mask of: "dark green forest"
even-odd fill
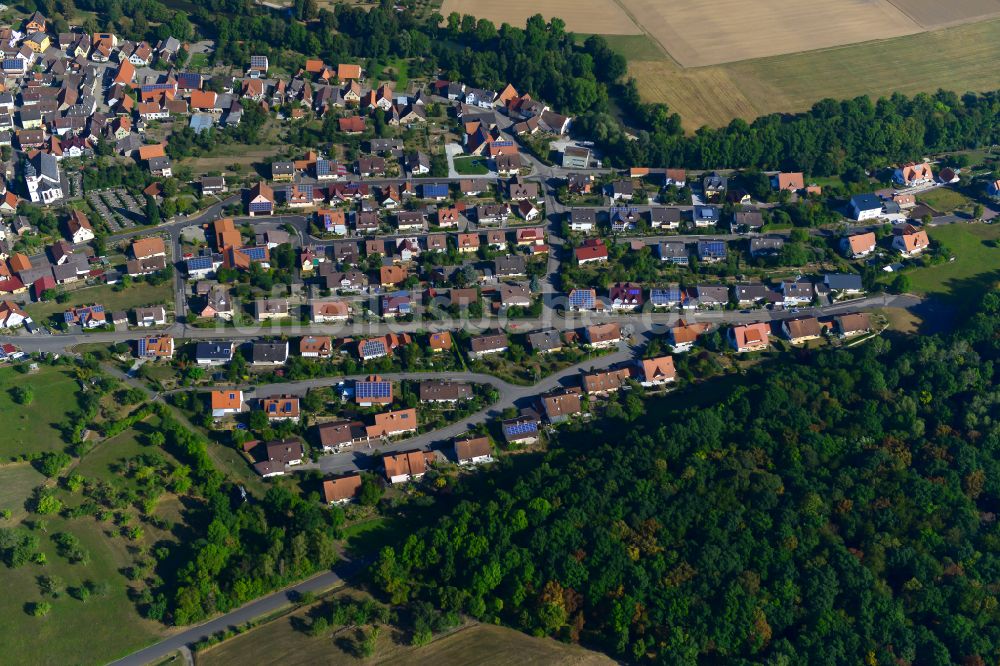
[[[958,332],[945,336],[878,338],[856,348],[801,353],[798,358],[759,366],[716,404],[692,409],[676,396],[648,404],[648,415],[634,422],[606,419],[563,434],[543,459],[509,456],[494,470],[466,478],[450,495],[451,511],[397,547],[384,549],[371,572],[378,588],[393,602],[429,601],[444,610],[460,610],[487,622],[499,621],[534,634],[581,642],[625,660],[662,663],[885,664],[997,663],[1000,653],[997,595],[1000,578],[1000,429],[995,367],[1000,350],[1000,296],[990,294],[978,314]]]

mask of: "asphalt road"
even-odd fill
[[[207,339],[246,340],[268,336],[330,335],[336,337],[362,337],[404,332],[410,333],[461,329],[473,331],[502,328],[512,333],[522,333],[545,329],[570,330],[597,323],[614,321],[630,325],[639,333],[665,333],[667,328],[681,319],[719,324],[728,323],[736,324],[778,320],[803,315],[828,316],[848,311],[890,306],[909,308],[920,303],[920,298],[910,295],[877,295],[815,308],[802,306],[798,311],[757,309],[747,310],[697,310],[688,312],[594,313],[572,313],[553,310],[551,306],[562,297],[543,285],[543,290],[550,302],[540,318],[503,320],[493,318],[436,321],[390,322],[358,322],[285,326],[219,326],[211,328],[192,328],[178,322],[157,331],[173,335],[178,339],[201,340]],[[11,342],[28,352],[60,352],[82,343],[109,343],[133,341],[142,335],[141,331],[118,330],[113,332],[30,335],[23,331],[18,335],[0,336],[0,342]]]
[[[200,625],[187,629],[146,648],[133,653],[112,663],[117,666],[141,666],[165,657],[174,651],[187,647],[220,631],[239,626],[257,618],[274,612],[294,602],[298,595],[308,592],[319,592],[327,589],[354,575],[363,568],[364,563],[346,560],[342,560],[332,570],[313,577],[287,588],[260,598],[224,615]]]

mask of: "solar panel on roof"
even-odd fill
[[[379,340],[367,340],[362,347],[362,355],[367,357],[386,353],[385,345],[383,341]]]
[[[505,427],[507,434],[511,436],[530,434],[537,432],[537,422],[532,421],[510,424]]]
[[[206,257],[194,257],[187,260],[187,266],[189,271],[192,270],[211,269],[213,264],[211,257],[204,256]]]
[[[262,247],[246,247],[239,250],[246,255],[251,261],[263,261],[266,257],[266,248]]]
[[[589,307],[593,305],[594,301],[594,296],[592,292],[580,290],[572,292],[569,297],[570,304],[575,307]]]
[[[357,382],[355,389],[357,398],[361,399],[366,398],[389,398],[391,395],[391,383],[387,381],[375,382],[365,382]]]

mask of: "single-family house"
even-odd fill
[[[474,358],[480,358],[487,355],[505,352],[509,347],[509,343],[506,334],[502,333],[472,337],[469,342],[469,355]]]
[[[751,324],[734,326],[729,332],[729,340],[735,350],[740,353],[766,350],[769,346],[770,325],[765,322],[760,322]]]
[[[454,447],[457,461],[459,465],[475,465],[489,463],[494,461],[492,447],[489,438],[484,436],[474,437],[458,439],[454,442]]]
[[[834,321],[837,332],[843,337],[850,337],[863,334],[868,333],[872,330],[871,319],[869,313],[859,312],[835,316]]]
[[[588,345],[595,348],[612,347],[616,345],[622,340],[621,333],[621,326],[617,323],[605,323],[601,324],[597,324],[586,327],[584,336]]]
[[[345,476],[323,480],[322,490],[325,503],[331,505],[348,503],[355,499],[360,492],[362,485],[362,478],[360,473],[356,472]]]
[[[300,419],[300,400],[297,396],[285,395],[280,395],[261,399],[261,407],[269,421],[281,421],[286,420],[296,422]]]
[[[798,344],[819,338],[821,334],[821,326],[818,319],[814,317],[802,317],[783,320],[781,326],[782,332],[789,341],[794,344]]]
[[[425,380],[420,382],[419,389],[420,402],[453,403],[472,398],[473,394],[472,387],[468,384],[444,380]]]
[[[289,348],[289,343],[286,341],[268,342],[264,341],[253,341],[251,348],[251,363],[255,366],[267,366],[282,365],[287,361]]]
[[[304,358],[329,358],[332,354],[333,343],[331,337],[327,336],[318,336],[308,335],[301,338],[299,347],[300,355]]]
[[[882,214],[883,205],[879,197],[873,194],[859,194],[851,197],[850,202],[850,207],[853,218],[857,221],[863,221],[879,218]]]
[[[242,390],[234,389],[227,389],[225,390],[212,390],[210,396],[210,406],[213,418],[222,418],[226,416],[238,414],[244,410],[244,400]]]
[[[876,246],[876,237],[873,231],[864,233],[847,236],[841,239],[841,250],[850,258],[860,258],[868,255],[873,252]]]
[[[905,257],[917,256],[929,247],[929,238],[926,231],[907,224],[902,229],[898,229],[893,238],[892,247],[897,250]]]
[[[198,365],[204,365],[213,366],[224,365],[232,360],[235,349],[235,343],[228,341],[204,341],[197,343],[195,350],[195,360]]]
[[[420,479],[426,472],[430,463],[436,462],[436,454],[431,451],[412,451],[383,456],[383,463],[387,480],[392,484],[397,484]]]
[[[172,358],[174,351],[174,341],[171,335],[156,335],[140,338],[138,341],[138,358]]]
[[[541,396],[542,409],[548,421],[553,424],[564,422],[578,415],[582,414],[581,395],[580,389],[566,388]]]
[[[539,420],[530,416],[520,416],[512,419],[508,419],[501,422],[501,427],[504,437],[508,444],[530,445],[538,441],[539,433]]]

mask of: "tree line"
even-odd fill
[[[722,663],[924,664],[991,663],[1000,658],[1000,628],[996,590],[1000,569],[996,513],[1000,505],[1000,430],[996,365],[1000,352],[1000,296],[989,294],[978,314],[953,335],[871,340],[857,347],[800,353],[798,362],[763,365],[727,387],[726,397],[695,409],[674,399],[646,406],[648,416],[622,415],[576,427],[560,435],[545,455],[508,457],[493,469],[464,479],[435,500],[446,513],[396,546],[383,549],[371,572],[377,588],[393,603],[430,602],[440,609],[596,647],[620,659],[673,664]]]

